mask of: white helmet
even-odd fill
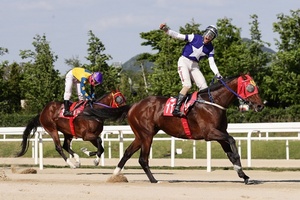
[[[204,38],[205,36],[212,40],[218,36],[218,32],[217,28],[213,25],[208,26],[205,30],[205,31],[203,35]]]

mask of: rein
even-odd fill
[[[227,109],[222,106],[212,102],[206,101],[202,99],[198,100],[198,99],[194,101],[196,102],[202,103],[214,106],[219,108],[223,110],[225,110]]]
[[[107,108],[111,108],[112,107],[105,104],[97,102],[95,102],[93,103]]]
[[[223,110],[226,110],[226,108],[215,103],[214,102],[213,98],[210,91],[210,88],[208,88],[208,93],[210,101],[211,102],[207,101],[206,101],[202,99],[198,100],[197,98],[196,102],[202,103],[214,106],[219,108]],[[250,103],[243,98],[237,93],[230,88],[225,82],[223,79],[219,79],[219,80],[225,87],[227,89],[232,93],[239,99],[243,101],[245,104],[249,104]],[[215,78],[215,76],[212,80],[211,85],[214,82]]]
[[[232,93],[239,99],[243,101],[244,103],[248,103],[248,101],[247,101],[234,91],[229,87],[228,86],[223,80],[223,79],[218,80]]]

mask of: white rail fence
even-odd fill
[[[233,136],[237,142],[239,154],[241,155],[241,141],[247,141],[247,166],[251,168],[251,143],[255,140],[267,141],[276,140],[282,140],[286,141],[286,159],[289,160],[289,141],[300,141],[300,122],[286,122],[282,123],[235,123],[228,124],[227,132]],[[124,149],[124,141],[133,141],[134,136],[130,126],[125,126],[104,126],[104,129],[101,135],[104,147],[105,142],[108,142],[108,159],[111,159],[111,142],[119,142],[119,158],[123,157]],[[43,142],[52,141],[52,138],[43,138],[43,135],[47,134],[43,128],[39,128],[33,138],[29,140],[32,142],[32,156],[35,164],[39,164],[39,168],[43,170]],[[23,138],[11,137],[12,135],[21,136],[25,128],[23,127],[0,127],[0,141],[13,142],[21,142]],[[172,137],[154,137],[154,141],[171,141],[171,151],[170,166],[175,168],[176,140],[183,140]],[[211,173],[211,142],[206,142],[207,146],[207,171]],[[295,133],[294,136],[284,137],[286,136],[269,136],[271,133]],[[193,141],[193,159],[196,159],[196,141]],[[105,157],[103,153],[101,157],[101,165],[105,166]],[[157,134],[165,134],[162,130]],[[149,158],[152,159],[152,150]],[[252,133],[258,133],[254,137]],[[109,137],[113,135],[117,135],[117,137]],[[77,139],[74,141],[82,141],[81,139]],[[131,136],[124,137],[124,135],[132,135]],[[244,137],[237,136],[242,134]],[[63,140],[62,136],[61,140]]]

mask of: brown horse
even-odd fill
[[[96,159],[94,161],[94,165],[99,165],[100,157],[104,150],[102,144],[102,140],[99,136],[103,129],[103,124],[105,119],[110,119],[115,120],[120,119],[124,119],[130,107],[131,106],[126,105],[126,100],[122,93],[118,91],[113,91],[104,95],[91,105],[91,103],[87,103],[82,112],[71,122],[69,117],[62,116],[63,102],[51,102],[46,105],[40,114],[39,114],[30,121],[23,133],[23,140],[21,144],[22,150],[16,155],[19,157],[25,154],[28,148],[28,138],[31,132],[36,133],[37,127],[42,126],[45,130],[52,138],[54,142],[56,150],[71,168],[75,168],[80,166],[80,160],[78,155],[69,147],[73,137],[81,138],[85,141],[89,141],[97,148],[97,152],[92,152],[88,155],[96,155]],[[64,153],[63,149],[67,151],[76,161],[75,166]],[[59,136],[59,135],[59,131],[63,133],[64,137],[64,142],[62,147]],[[92,113],[97,111],[97,117]]]
[[[227,129],[228,124],[226,114],[226,109],[234,100],[237,97],[247,102],[256,111],[261,111],[264,106],[261,99],[258,94],[258,88],[252,78],[248,74],[226,80],[222,80],[206,89],[197,93],[195,102],[187,113],[185,119],[187,120],[190,133],[185,130],[181,122],[181,118],[164,115],[164,109],[167,103],[168,97],[150,96],[133,105],[129,111],[127,117],[129,123],[135,135],[134,141],[129,145],[114,171],[113,175],[119,175],[126,162],[130,159],[133,154],[140,149],[139,163],[148,177],[151,183],[155,183],[159,182],[154,177],[150,169],[148,161],[153,138],[159,130],[163,130],[167,134],[178,138],[211,141],[218,141],[232,163],[240,178],[243,178],[245,183],[248,183],[249,177],[243,172],[240,159],[234,138],[228,134]]]

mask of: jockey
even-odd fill
[[[103,81],[103,77],[101,72],[93,72],[93,73],[83,68],[77,67],[78,68],[74,68],[67,73],[65,79],[64,105],[65,109],[64,112],[64,116],[73,116],[72,112],[70,112],[70,108],[69,101],[71,97],[72,93],[73,82],[74,83],[76,83],[77,89],[78,98],[80,101],[85,100],[93,100],[95,96],[94,91],[94,87],[97,85],[101,84]],[[90,93],[91,91],[91,95],[87,93],[86,88],[86,84],[89,83],[91,88]]]
[[[176,104],[174,110],[172,114],[175,116],[182,117],[184,114],[180,112],[180,108],[182,104],[186,98],[186,94],[192,86],[191,79],[192,79],[200,90],[207,88],[207,84],[205,79],[202,73],[199,68],[199,63],[202,58],[208,57],[209,65],[211,69],[217,78],[220,79],[222,78],[216,65],[214,59],[214,48],[211,41],[217,37],[218,32],[215,26],[211,25],[206,28],[203,35],[193,34],[181,34],[172,30],[164,23],[160,25],[160,29],[164,31],[168,35],[176,39],[183,40],[187,42],[182,51],[182,55],[178,61],[178,72],[183,86],[178,96]]]

